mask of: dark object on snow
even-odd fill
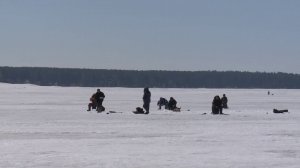
[[[123,113],[123,112],[111,111],[108,112],[111,113]]]
[[[281,110],[273,109],[273,113],[284,113],[289,111],[287,109]]]
[[[171,111],[176,112],[181,112],[181,108],[177,107],[176,107]]]
[[[165,106],[165,109],[168,109],[168,102],[165,98],[161,97],[160,97],[159,101],[157,103],[158,107],[159,105],[159,110],[161,110],[161,107],[164,106]]]
[[[149,113],[144,113],[146,112],[142,109],[144,108],[138,107],[137,106],[136,111],[133,111],[133,113],[138,114],[147,114]]]
[[[101,105],[102,106],[98,106],[97,109],[98,114],[99,113],[105,111],[105,107]]]
[[[219,96],[218,95],[214,97],[212,104],[212,114],[223,114],[222,111],[222,102]]]

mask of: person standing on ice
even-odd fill
[[[105,97],[104,93],[99,90],[101,89],[97,89],[97,92],[93,94],[91,98],[90,97],[91,103],[89,103],[88,108],[87,112],[88,111],[91,111],[91,107],[93,107],[93,109],[96,108],[96,111],[99,112],[104,111],[105,109],[102,104]]]
[[[228,99],[224,93],[222,99],[221,97],[222,104],[222,108],[227,109],[228,107],[227,102],[228,104]]]
[[[145,114],[149,114],[149,111],[151,99],[151,91],[150,93],[149,88],[144,88],[143,103],[143,107],[145,110],[146,111]]]

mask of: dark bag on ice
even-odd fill
[[[283,110],[281,110],[273,109],[273,113],[281,113],[288,112],[288,110],[287,109]]]
[[[137,106],[136,111],[133,112],[136,114],[144,114],[145,113],[143,109],[144,108],[138,107]]]
[[[176,112],[181,112],[181,108],[176,107],[171,111]]]
[[[144,112],[143,108],[139,107],[136,108],[136,109],[138,113],[144,113]]]

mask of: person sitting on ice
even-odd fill
[[[212,104],[212,114],[223,114],[222,111],[222,102],[219,96],[218,95],[214,97]]]
[[[160,97],[159,101],[157,103],[158,107],[159,105],[159,110],[161,110],[161,107],[164,106],[165,106],[165,109],[169,108],[168,107],[168,102],[165,98],[161,97]]]
[[[86,111],[91,111],[91,109],[96,109],[97,105],[95,97],[95,94],[94,94],[90,97],[90,101],[91,101],[88,105],[88,110]]]
[[[223,96],[221,99],[222,103],[222,107],[226,109],[228,108],[227,102],[228,104],[228,99],[224,93]]]
[[[168,104],[168,108],[169,110],[173,110],[177,109],[176,104],[177,106],[177,101],[172,97],[171,96]]]
[[[99,90],[101,89],[97,89],[97,92],[92,95],[90,99],[91,103],[88,104],[88,110],[86,111],[91,111],[91,107],[92,109],[96,109],[97,112],[101,112],[106,110],[105,109],[103,105],[102,104],[105,97],[104,93]]]

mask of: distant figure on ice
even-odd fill
[[[86,111],[91,111],[91,107],[93,109],[96,109],[97,112],[101,112],[106,110],[105,109],[102,104],[105,97],[104,93],[99,90],[101,89],[97,89],[97,92],[92,95],[90,99],[91,103],[88,104],[88,110]]]
[[[168,102],[165,98],[161,97],[160,97],[159,101],[157,103],[158,107],[159,105],[159,110],[161,110],[161,107],[164,106],[165,106],[165,109],[168,109]]]
[[[222,111],[222,102],[219,96],[218,95],[214,97],[212,104],[212,114],[223,114]]]
[[[144,88],[143,103],[143,107],[145,110],[146,111],[145,114],[149,114],[149,111],[151,99],[151,91],[150,93],[149,88]]]
[[[170,97],[169,103],[168,106],[169,111],[170,110],[174,110],[176,108],[177,102],[173,97]]]
[[[168,104],[168,109],[173,111],[180,112],[180,108],[177,107],[177,101],[172,97],[171,96]]]
[[[270,95],[270,91],[268,91],[267,94]]]
[[[228,104],[228,99],[224,93],[223,96],[221,99],[222,103],[222,107],[226,109],[228,108],[227,102]]]

